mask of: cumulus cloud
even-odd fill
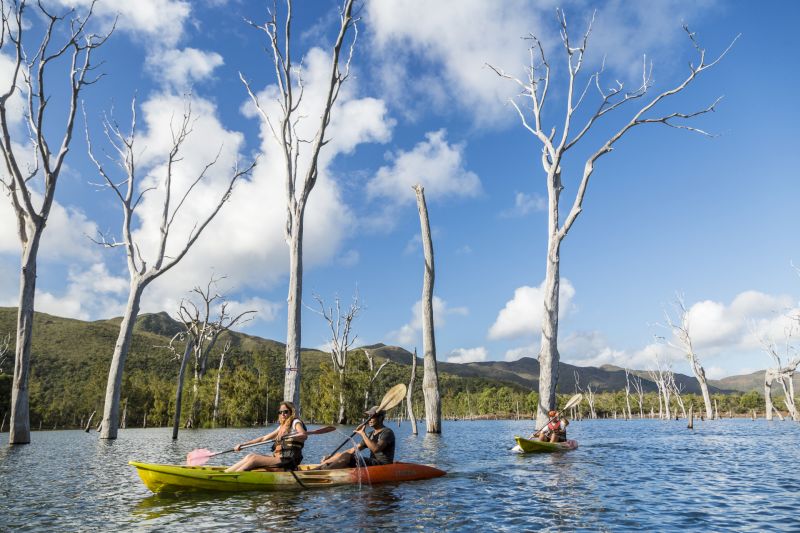
[[[102,21],[108,30],[115,19],[117,30],[134,34],[142,37],[147,42],[157,46],[173,46],[183,37],[185,24],[190,16],[191,6],[188,1],[178,0],[138,0],[134,2],[127,0],[110,0],[96,3],[94,9],[96,19]],[[71,8],[75,7],[84,12],[92,5],[93,0],[58,0],[61,5]]]
[[[540,332],[543,316],[544,281],[537,287],[524,286],[515,290],[514,296],[499,313],[488,333],[488,338],[494,340],[508,338],[515,338],[532,335]],[[559,294],[560,298],[559,317],[563,317],[570,308],[572,300],[576,291],[567,278],[561,278]]]
[[[480,193],[481,187],[480,180],[476,174],[465,169],[463,159],[463,144],[452,145],[447,143],[445,130],[426,133],[426,140],[419,143],[410,151],[400,151],[389,155],[392,164],[380,168],[373,179],[366,185],[369,199],[386,198],[398,204],[408,204],[416,201],[412,186],[420,183],[425,189],[426,201],[451,196],[471,197]]]
[[[207,52],[193,48],[167,49],[157,51],[152,54],[147,68],[155,73],[156,80],[179,91],[189,90],[194,82],[208,78],[212,75],[215,69],[223,64],[223,59],[221,55],[215,52]]]
[[[469,112],[479,125],[510,124],[517,115],[504,103],[519,90],[516,85],[501,79],[484,65],[488,63],[524,80],[524,67],[530,64],[526,35],[535,34],[543,43],[555,76],[560,75],[563,50],[555,17],[555,8],[560,5],[566,9],[570,33],[575,41],[582,36],[595,7],[582,2],[563,4],[517,0],[491,3],[480,0],[444,1],[425,3],[415,0],[397,0],[390,2],[372,2],[365,4],[371,48],[384,92],[400,108],[418,116],[425,111],[451,110],[455,103],[457,110]],[[641,76],[642,54],[660,63],[668,62],[667,70],[686,63],[675,61],[676,51],[691,53],[692,49],[681,29],[682,21],[695,21],[715,6],[713,1],[689,3],[678,0],[665,0],[654,5],[644,2],[605,2],[599,8],[590,39],[585,71],[593,72],[605,57],[607,78],[612,83],[616,79],[637,81]],[[412,62],[418,82],[410,86],[406,82]]]
[[[546,211],[547,205],[545,198],[539,195],[530,195],[516,191],[514,198],[514,206],[501,212],[501,217],[508,218],[524,217],[532,212],[542,211]]]
[[[486,361],[488,356],[487,348],[480,346],[482,347],[468,348],[457,348],[450,352],[446,359],[446,362],[451,363],[465,363]]]
[[[35,300],[35,307],[36,311],[83,320],[89,320],[100,316],[105,317],[122,315],[125,308],[129,283],[128,278],[112,275],[107,269],[106,265],[102,263],[94,263],[86,270],[75,267],[71,268],[68,275],[66,291],[62,294],[57,294],[37,289]]]
[[[422,308],[422,301],[418,300],[411,308],[412,316],[411,321],[397,329],[388,333],[386,337],[400,346],[409,346],[419,342],[423,319]],[[435,295],[432,302],[434,321],[437,328],[441,328],[445,326],[445,317],[452,315],[459,315],[463,316],[468,314],[468,309],[464,307],[449,307],[445,301]]]

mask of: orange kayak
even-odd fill
[[[193,491],[227,491],[284,490],[338,486],[342,485],[390,483],[430,479],[442,476],[447,473],[432,466],[410,463],[395,463],[387,465],[331,470],[313,470],[319,465],[302,465],[294,472],[251,471],[226,473],[223,466],[193,466],[140,463],[131,461],[129,464],[135,467],[144,484],[154,493]]]

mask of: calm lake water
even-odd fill
[[[509,452],[515,435],[531,431],[531,422],[503,421],[444,422],[444,436],[410,434],[410,426],[391,424],[398,437],[397,460],[437,464],[449,474],[439,479],[394,485],[351,487],[282,493],[194,494],[155,497],[144,486],[127,460],[182,463],[188,451],[200,447],[219,450],[264,433],[263,429],[182,431],[178,442],[171,442],[169,429],[122,430],[116,442],[99,441],[97,434],[78,431],[33,432],[31,445],[7,447],[7,432],[0,447],[0,531],[52,530],[63,531],[113,530],[166,531],[251,531],[284,529],[294,531],[346,530],[531,531],[669,531],[800,531],[800,423],[742,420],[696,421],[694,431],[686,430],[686,421],[624,420],[581,421],[570,424],[570,437],[578,440],[581,447],[568,453],[519,456]],[[344,439],[344,432],[309,437],[304,454],[313,463]],[[231,459],[241,454],[227,454],[212,460]]]

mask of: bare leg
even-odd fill
[[[350,466],[353,453],[348,451],[337,454],[327,459],[321,463],[320,468],[323,469],[337,469],[346,468]]]
[[[251,453],[230,467],[225,470],[225,472],[247,471],[257,468],[263,468],[276,467],[281,461],[279,457],[269,456],[265,456]]]

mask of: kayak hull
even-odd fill
[[[564,442],[553,443],[534,440],[530,440],[517,436],[515,438],[517,445],[514,449],[520,453],[550,453],[567,451],[575,449],[578,447],[578,442],[574,440],[568,440]]]
[[[195,491],[277,491],[359,484],[389,483],[429,479],[444,476],[445,472],[432,466],[409,463],[400,463],[362,468],[327,470],[313,470],[317,465],[301,465],[299,470],[292,472],[251,471],[225,473],[225,466],[196,466],[153,464],[132,461],[128,463],[135,467],[144,484],[154,493],[161,493]]]

